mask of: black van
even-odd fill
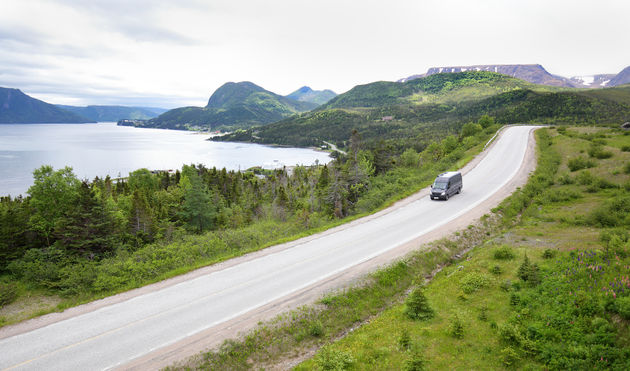
[[[445,173],[439,174],[431,187],[430,196],[431,200],[436,199],[441,199],[448,200],[450,196],[460,193],[462,189],[463,185],[462,177],[460,172],[447,172]]]

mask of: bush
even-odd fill
[[[409,359],[405,360],[403,370],[406,371],[421,371],[425,370],[425,366],[426,362],[424,358],[420,352],[416,350],[417,351],[414,351]]]
[[[450,335],[455,338],[459,339],[463,338],[464,332],[464,328],[462,323],[459,317],[459,315],[455,314],[451,319],[450,321],[449,330],[448,330]]]
[[[14,284],[8,283],[4,283],[0,282],[0,308],[13,302],[17,297],[17,288]]]
[[[424,320],[432,318],[434,315],[434,311],[430,306],[423,292],[421,287],[415,287],[406,299],[405,302],[404,314],[411,319],[416,320]]]
[[[490,280],[486,275],[476,272],[472,272],[465,275],[460,281],[460,286],[463,292],[467,294],[470,294],[482,288],[489,286]]]
[[[494,265],[490,270],[491,273],[495,275],[500,275],[502,272],[502,270],[500,266],[498,265]]]
[[[624,197],[615,197],[598,207],[589,214],[587,218],[588,224],[604,227],[618,227],[626,225],[630,225],[630,197],[626,196]]]
[[[525,255],[523,261],[518,270],[517,275],[520,279],[526,282],[531,286],[535,286],[539,284],[541,280],[540,278],[538,266],[535,264],[531,263],[527,255]]]
[[[510,347],[505,347],[501,352],[501,358],[504,365],[509,368],[514,366],[514,364],[518,362],[519,358],[518,354],[514,349]]]
[[[589,149],[588,153],[591,157],[599,159],[604,159],[611,158],[614,154],[610,151],[604,150],[603,146],[598,144],[593,144]]]
[[[617,299],[615,303],[615,308],[618,314],[619,313],[625,320],[630,320],[630,297],[625,296],[627,297],[622,297]]]
[[[551,249],[545,249],[545,250],[542,255],[543,258],[546,259],[552,259],[554,256],[555,258],[556,251],[555,251]]]
[[[399,338],[398,339],[398,345],[400,349],[404,351],[409,350],[409,349],[411,345],[411,338],[406,328],[404,328]]]
[[[567,165],[572,172],[583,169],[590,168],[594,167],[596,165],[594,161],[588,159],[581,156],[580,156],[573,158],[568,161]]]
[[[630,174],[630,162],[628,162],[624,165],[623,170],[623,172],[626,174]]]
[[[314,337],[319,337],[323,335],[324,333],[323,326],[321,322],[322,321],[317,320],[317,321],[312,322],[309,327],[309,334]]]
[[[630,152],[630,145],[624,145],[621,147],[621,151],[626,152]]]
[[[347,369],[355,362],[350,353],[339,350],[335,350],[330,346],[324,346],[320,351],[316,357],[315,360],[318,367],[323,370],[333,370],[335,371]]]
[[[493,254],[493,258],[499,260],[510,260],[514,258],[515,256],[513,250],[508,246],[505,245],[501,247],[494,250]]]

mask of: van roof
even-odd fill
[[[437,176],[440,177],[449,178],[461,173],[456,171],[452,171],[450,172],[446,172],[439,175]]]

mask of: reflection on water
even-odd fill
[[[0,125],[0,195],[25,193],[32,182],[32,171],[44,164],[52,165],[55,169],[70,165],[78,177],[84,179],[92,179],[96,176],[127,176],[129,172],[141,168],[156,170],[180,169],[183,164],[203,164],[208,167],[226,168],[230,170],[242,170],[255,166],[272,167],[276,166],[311,165],[317,161],[321,164],[330,161],[328,154],[307,149],[268,147],[254,144],[211,142],[207,141],[208,135],[190,132],[154,129],[143,129],[117,126],[113,123],[92,124],[52,124]]]

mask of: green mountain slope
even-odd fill
[[[225,128],[247,128],[253,126],[266,124],[277,121],[295,114],[313,109],[318,105],[313,103],[296,101],[276,94],[266,90],[250,82],[242,82],[236,83],[230,82],[225,84],[215,91],[210,98],[206,107],[184,107],[171,110],[153,119],[143,122],[134,122],[136,126],[176,129],[187,129],[193,127],[209,129]]]
[[[500,123],[555,122],[578,123],[612,123],[628,121],[630,117],[630,90],[620,88],[586,91],[536,85],[521,80],[490,72],[464,72],[460,73],[438,74],[405,82],[377,82],[356,87],[311,112],[295,116],[267,126],[234,133],[214,140],[227,141],[231,140],[303,146],[319,146],[325,140],[342,146],[356,128],[366,142],[390,141],[392,145],[421,147],[427,136],[438,138],[458,131],[464,123],[477,120],[484,114],[492,116]]]
[[[0,87],[0,124],[5,123],[17,123],[21,124],[38,123],[79,123],[94,122],[94,121],[37,99],[28,96],[18,89],[4,88]]]
[[[285,97],[298,101],[316,103],[314,104],[321,105],[326,103],[336,96],[338,95],[331,90],[320,90],[316,91],[307,86],[304,86],[290,94]]]
[[[108,106],[96,105],[85,106],[85,107],[61,105],[56,105],[58,107],[94,121],[102,122],[107,121],[118,121],[123,119],[142,120],[147,120],[158,116],[158,115],[167,111],[166,109],[149,107]]]

